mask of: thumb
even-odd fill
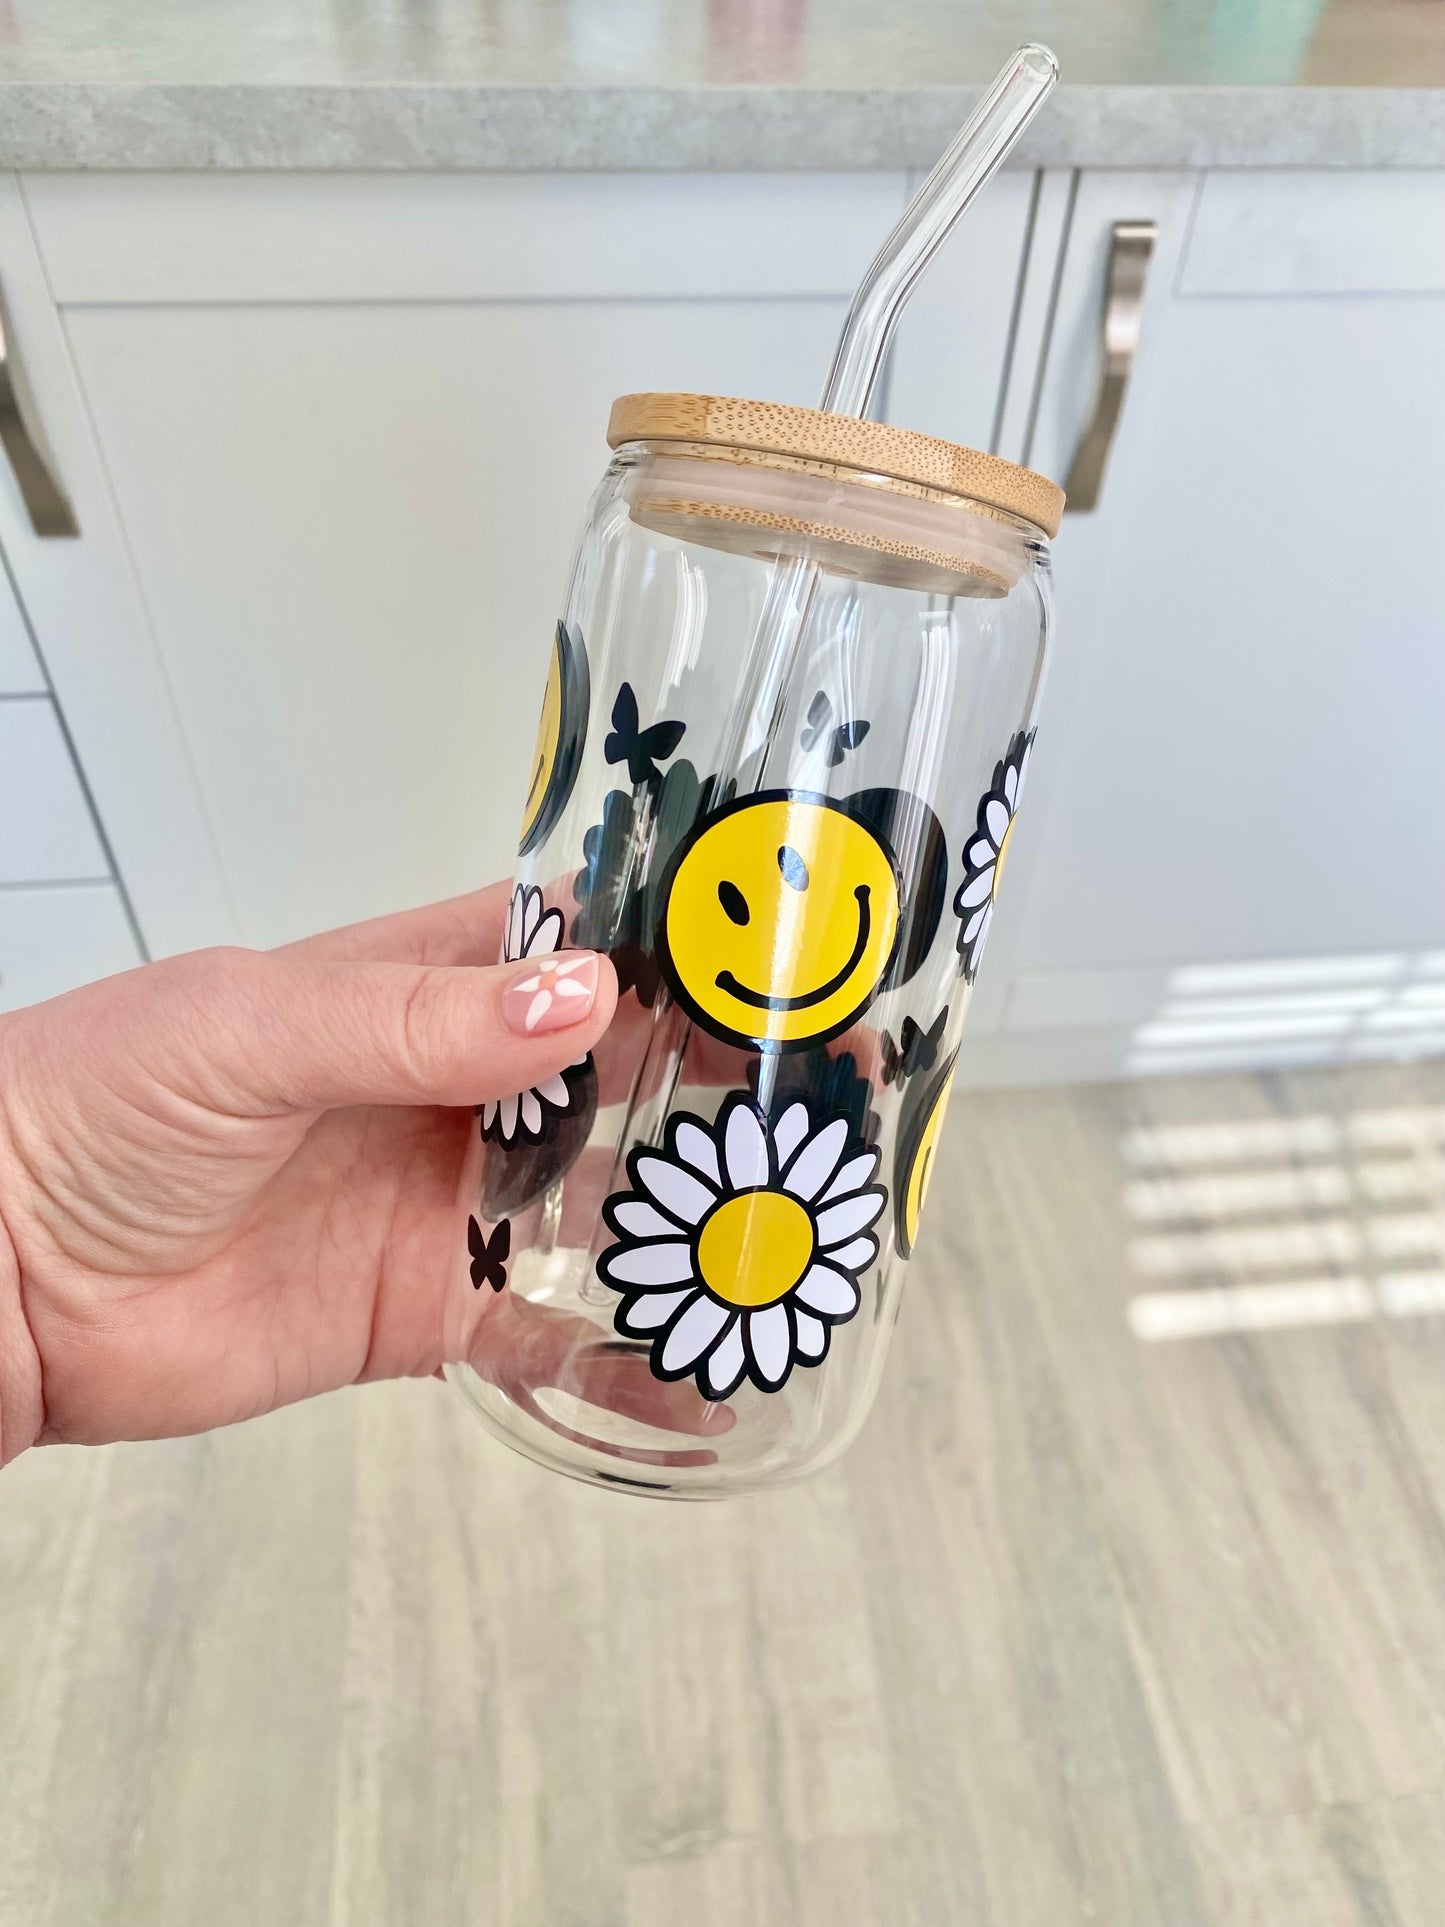
[[[427,966],[393,963],[315,961],[294,953],[212,952],[182,962],[201,967],[190,997],[192,1061],[201,1100],[240,1116],[312,1111],[359,1104],[469,1106],[534,1085],[582,1057],[605,1031],[616,1004],[616,977],[606,956],[576,950],[490,967]]]

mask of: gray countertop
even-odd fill
[[[245,0],[0,0],[0,165],[28,168],[874,168],[930,165],[984,82],[1021,37],[1044,39],[1059,53],[1064,81],[1018,155],[1023,163],[1096,166],[1445,165],[1445,0],[1041,0],[1029,8],[1007,0]]]

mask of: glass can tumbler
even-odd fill
[[[469,1217],[465,1304],[477,1337],[448,1374],[493,1432],[533,1459],[572,1476],[667,1497],[714,1497],[760,1489],[825,1465],[855,1436],[874,1398],[919,1224],[973,980],[981,961],[1026,779],[1050,619],[1049,548],[1064,502],[1053,482],[1003,460],[907,430],[802,408],[707,396],[648,394],[621,397],[608,425],[613,458],[590,506],[551,652],[503,946],[505,960],[587,947],[610,955],[621,991],[616,1017],[596,1049],[537,1087],[480,1109],[481,1173]]]

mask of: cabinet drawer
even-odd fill
[[[802,295],[845,298],[905,201],[902,173],[310,173],[278,173],[34,173],[25,187],[55,298],[61,306],[159,303],[567,300]]]
[[[114,884],[0,889],[0,1011],[18,1008],[136,964],[141,959]]]
[[[44,699],[0,699],[0,884],[107,878],[109,867],[52,702]]]

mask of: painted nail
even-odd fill
[[[537,1035],[570,1026],[585,1019],[592,1009],[598,982],[598,957],[589,951],[549,955],[537,960],[534,967],[507,987],[502,996],[502,1014],[509,1029],[524,1035]]]

